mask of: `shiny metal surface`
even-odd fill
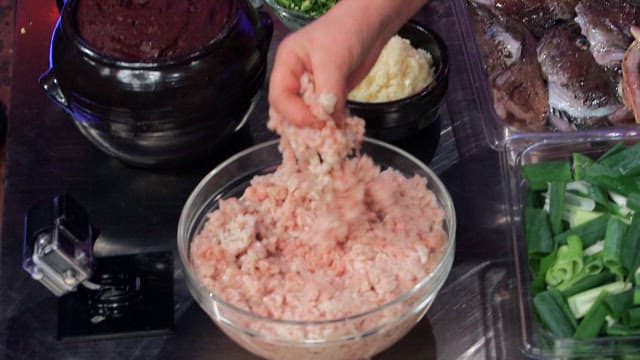
[[[27,209],[37,201],[62,192],[69,192],[88,210],[93,224],[102,231],[95,248],[96,256],[175,249],[177,222],[182,205],[201,177],[222,160],[251,144],[274,138],[266,129],[266,85],[244,132],[204,163],[178,170],[146,170],[129,167],[94,148],[74,127],[72,120],[48,99],[37,82],[39,76],[47,67],[48,44],[57,13],[55,1],[44,7],[42,0],[25,0],[18,3],[17,28],[26,28],[24,35],[17,31],[16,53],[8,134],[4,217],[0,250],[0,358],[23,359],[72,359],[95,358],[140,359],[247,359],[252,357],[236,345],[215,326],[187,293],[180,267],[175,268],[175,334],[169,336],[97,341],[89,343],[65,343],[56,340],[57,299],[21,269],[23,218]],[[518,349],[518,322],[511,290],[513,286],[512,269],[506,233],[506,212],[498,155],[486,145],[459,34],[455,30],[457,26],[449,1],[432,1],[416,18],[441,33],[451,53],[450,84],[440,124],[440,141],[430,165],[440,176],[451,193],[458,216],[457,246],[453,269],[440,294],[423,320],[401,341],[376,359],[518,359],[522,356]],[[423,160],[432,156],[427,149],[435,144],[419,139],[403,145]],[[275,19],[275,26],[269,61],[270,68],[276,45],[288,31]]]

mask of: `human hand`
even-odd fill
[[[314,81],[316,94],[331,94],[336,96],[337,101],[333,116],[339,122],[346,114],[346,96],[367,74],[377,59],[380,52],[390,37],[427,1],[425,0],[340,0],[328,12],[311,23],[286,37],[280,44],[277,51],[269,83],[269,102],[271,107],[285,119],[298,126],[316,126],[320,125],[300,96],[300,79],[305,72],[310,74]]]
[[[345,114],[347,93],[365,76],[373,65],[384,43],[366,31],[370,29],[361,30],[356,26],[345,26],[343,15],[329,13],[286,37],[281,43],[277,51],[269,86],[269,103],[272,108],[290,122],[298,126],[317,126],[318,122],[300,96],[300,79],[305,72],[311,74],[317,94],[331,94],[336,96],[337,100],[333,116],[339,122]],[[353,30],[350,35],[348,27]]]

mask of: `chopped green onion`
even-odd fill
[[[633,303],[633,293],[632,289],[629,289],[620,293],[607,296],[604,301],[607,306],[609,310],[610,315],[616,320],[621,319],[626,311],[632,307]]]
[[[607,335],[614,336],[625,336],[640,335],[640,327],[631,327],[618,323],[615,324],[607,328],[606,333],[607,331]]]
[[[584,210],[583,208],[570,205],[566,204],[564,210],[562,218],[569,224],[569,228],[573,228],[579,226],[596,218],[604,213],[599,212]]]
[[[548,161],[550,162],[545,162],[533,164],[527,164],[522,166],[522,173],[529,187],[534,190],[543,190],[547,189],[547,184],[553,181],[568,182],[572,180],[571,169],[569,162],[565,161]]]
[[[600,240],[602,241],[599,241],[587,248],[583,252],[585,256],[592,256],[603,251],[604,247],[604,240]]]
[[[610,190],[609,195],[613,201],[621,207],[627,208],[627,197],[624,196]]]
[[[604,214],[594,219],[573,228],[569,229],[564,232],[554,236],[554,241],[558,244],[566,244],[568,235],[578,235],[583,243],[583,247],[589,247],[598,241],[603,239],[605,234],[609,216],[608,214]]]
[[[573,295],[568,297],[567,301],[572,312],[576,319],[579,319],[583,317],[591,307],[598,297],[604,292],[611,294],[617,294],[631,288],[631,284],[623,281],[617,281],[615,282],[606,284]]]
[[[540,208],[543,207],[544,201],[543,197],[540,192],[532,190],[533,189],[527,189],[527,197],[526,202],[527,206],[536,208]]]
[[[572,205],[577,207],[585,211],[592,211],[596,208],[596,203],[592,198],[586,197],[589,195],[582,195],[576,194],[572,192],[565,192],[565,198],[566,204]]]
[[[640,210],[640,193],[637,193],[633,192],[627,195],[627,207],[635,211],[636,211]]]
[[[634,274],[634,279],[635,287],[634,292],[633,303],[636,305],[640,305],[640,265],[636,270]]]
[[[590,191],[590,185],[589,183],[585,181],[578,180],[576,181],[571,181],[566,184],[566,190],[569,191],[573,191],[585,196],[588,196]]]
[[[620,275],[621,278],[624,274],[621,261],[622,251],[622,239],[628,226],[618,218],[614,216],[611,216],[608,221],[604,240],[603,261],[604,264],[612,273]]]
[[[594,288],[610,283],[615,280],[615,276],[607,272],[603,272],[587,276],[580,279],[572,284],[570,284],[562,289],[559,289],[563,295],[567,298],[571,296],[585,291]]]
[[[621,248],[625,250],[621,254],[621,264],[624,268],[626,274],[633,274],[636,267],[635,263],[637,255],[640,251],[640,216],[634,216],[624,235],[621,242]]]
[[[626,310],[622,316],[623,318],[623,323],[628,326],[633,327],[640,327],[640,307],[632,307],[634,308],[630,308],[626,309]]]
[[[574,180],[584,180],[584,175],[585,169],[592,165],[594,162],[592,159],[586,156],[579,153],[574,153],[572,157],[573,159],[573,164]]]
[[[555,243],[552,236],[551,227],[548,217],[548,215],[543,209],[538,208],[526,207],[524,213],[524,220],[526,237],[527,239],[528,253],[530,257],[541,257],[553,251],[555,247]]]
[[[607,151],[600,156],[597,160],[598,162],[602,162],[606,160],[605,159],[609,158],[613,155],[617,154],[622,151],[626,149],[626,145],[622,142],[618,142]]]
[[[604,303],[604,299],[607,295],[606,291],[599,295],[593,304],[586,313],[583,320],[578,325],[574,334],[574,337],[579,338],[590,338],[598,336],[606,322],[606,317],[608,313],[608,310]]]
[[[332,6],[338,1],[336,0],[277,0],[278,4],[290,9],[305,13],[311,15],[320,15],[324,13]]]
[[[631,176],[640,175],[640,143],[637,143],[621,151],[617,151],[617,149],[612,149],[614,153],[603,157],[597,161],[598,163],[616,171],[622,175]]]
[[[637,183],[635,177],[622,175],[618,172],[610,168],[597,163],[595,163],[584,169],[584,179],[610,191],[616,192],[626,196],[630,193],[636,192],[640,192],[640,188]]]
[[[522,175],[527,182],[526,207],[523,216],[525,234],[527,239],[529,267],[534,279],[530,283],[534,309],[541,324],[555,336],[562,337],[588,338],[603,335],[640,335],[640,216],[636,216],[640,211],[640,141],[629,147],[623,142],[618,142],[596,160],[580,153],[573,153],[572,161],[551,161],[521,166]]]
[[[571,316],[566,314],[562,307],[562,304],[558,302],[558,294],[554,295],[553,292],[557,290],[551,290],[542,292],[533,297],[533,301],[534,307],[539,318],[544,326],[554,335],[562,337],[569,337],[573,335],[575,331],[575,320]]]
[[[583,270],[583,259],[582,242],[578,236],[573,235],[568,237],[566,245],[563,245],[558,248],[556,260],[554,264],[548,270],[545,278],[548,285],[553,286],[557,286],[563,283],[571,280]]]
[[[594,199],[594,201],[608,211],[616,214],[616,207],[614,203],[610,200],[608,194],[605,190],[600,187],[595,185],[596,184],[589,183],[589,196]]]
[[[592,256],[585,256],[584,263],[584,273],[591,275],[600,273],[604,269],[604,265],[602,259],[602,253],[599,253]]]
[[[559,181],[553,181],[549,183],[549,216],[552,230],[555,235],[563,231],[562,220],[562,216],[564,207],[565,199],[565,182]]]
[[[548,270],[555,262],[557,254],[557,250],[545,256],[540,259],[538,269],[532,269],[532,271],[535,275],[532,284],[532,290],[534,294],[545,290],[546,286],[546,274]]]

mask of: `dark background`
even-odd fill
[[[191,298],[185,287],[177,258],[175,273],[175,331],[173,335],[73,343],[56,341],[57,317],[57,299],[21,269],[23,221],[26,210],[35,202],[63,192],[71,193],[87,210],[93,224],[102,231],[95,248],[97,256],[175,249],[178,216],[186,199],[199,180],[219,162],[244,147],[274,137],[265,127],[267,108],[265,83],[261,99],[246,128],[228,147],[222,148],[208,160],[194,166],[171,170],[147,170],[130,167],[103,154],[83,138],[63,111],[48,100],[36,81],[48,66],[48,44],[57,15],[55,1],[24,0],[17,3],[9,125],[6,149],[6,170],[2,236],[0,245],[0,358],[32,359],[123,358],[200,358],[243,359],[252,357],[225,337]],[[439,32],[449,48],[451,59],[450,86],[440,124],[440,139],[434,159],[422,157],[442,178],[452,195],[458,216],[457,246],[454,267],[440,294],[426,316],[409,335],[377,358],[386,359],[519,358],[511,269],[506,232],[505,202],[497,153],[487,148],[467,63],[459,24],[449,1],[433,1],[416,16],[418,20]],[[427,140],[404,145],[419,157],[435,145]],[[276,45],[288,31],[274,18],[275,30],[269,60],[270,66]],[[0,0],[0,16],[5,8]],[[0,59],[0,73],[5,65]]]

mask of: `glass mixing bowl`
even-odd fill
[[[221,164],[204,177],[191,194],[182,211],[179,222],[177,235],[180,258],[185,270],[187,285],[192,295],[202,308],[225,333],[248,351],[266,358],[289,359],[343,359],[368,358],[382,351],[404,336],[423,316],[433,302],[451,269],[454,257],[456,224],[454,206],[447,190],[436,174],[418,159],[398,148],[375,139],[365,139],[361,150],[383,168],[392,167],[407,176],[417,174],[427,178],[428,187],[436,196],[445,213],[444,228],[448,235],[448,240],[441,260],[427,276],[422,279],[411,289],[400,296],[379,307],[367,309],[363,308],[360,313],[347,317],[322,321],[298,321],[276,320],[249,312],[227,302],[204,286],[195,273],[190,260],[190,245],[193,238],[199,231],[208,213],[216,208],[219,200],[233,196],[240,196],[253,177],[274,171],[281,161],[277,140],[257,145],[237,154]]]

